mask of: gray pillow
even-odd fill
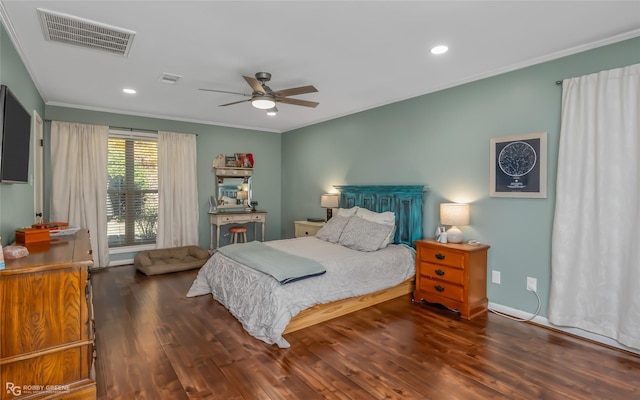
[[[376,223],[357,216],[352,216],[344,228],[341,235],[338,243],[344,246],[355,250],[371,252],[382,248],[386,246],[385,241],[388,236],[394,228],[394,226]]]
[[[316,234],[316,237],[322,240],[327,241],[333,243],[338,243],[339,240],[344,228],[348,222],[351,217],[347,217],[336,215],[329,220]]]

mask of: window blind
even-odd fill
[[[111,130],[108,145],[107,218],[109,247],[133,246],[152,243],[156,242],[158,212],[158,178],[157,155],[157,135],[141,132],[124,132]]]

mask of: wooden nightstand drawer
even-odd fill
[[[420,275],[460,285],[463,285],[464,279],[464,271],[461,269],[430,263],[421,262],[419,265],[419,271]]]
[[[463,268],[464,264],[464,254],[459,252],[452,251],[448,249],[444,248],[433,248],[429,247],[421,249],[420,253],[421,257],[420,261],[426,262],[430,262],[459,268]]]
[[[458,302],[462,302],[464,298],[464,291],[462,286],[457,285],[421,276],[419,284],[420,288],[426,292],[441,297],[445,297]]]

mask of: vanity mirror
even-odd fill
[[[252,192],[251,183],[252,178],[237,178],[226,178],[221,182],[217,182],[217,204],[216,208],[219,210],[236,209],[245,209],[250,207],[251,197]]]
[[[217,185],[215,206],[213,212],[229,210],[230,211],[237,211],[250,209],[250,204],[252,200],[252,194],[251,183],[253,171],[253,155],[250,153],[236,153],[232,156],[228,156],[221,154],[216,157],[213,162],[213,169],[216,176],[216,181]]]

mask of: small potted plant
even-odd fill
[[[258,202],[256,201],[251,201],[251,203],[250,203],[252,207],[251,210],[252,212],[256,212],[257,211],[256,208],[258,206]]]

